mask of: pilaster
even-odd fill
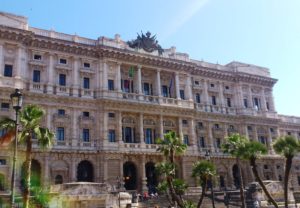
[[[175,83],[176,97],[177,99],[181,99],[180,96],[180,90],[179,87],[180,89],[179,77],[179,73],[177,72],[175,72]]]

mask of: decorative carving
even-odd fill
[[[158,42],[156,39],[156,35],[155,35],[151,37],[151,33],[148,31],[145,36],[141,31],[141,37],[138,33],[137,38],[137,39],[130,41],[127,42],[129,46],[129,47],[134,48],[141,49],[141,48],[145,50],[146,52],[150,52],[150,53],[156,50],[157,50],[160,55],[162,54],[164,50],[162,48],[158,43]]]

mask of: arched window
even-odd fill
[[[89,161],[85,160],[83,161],[82,161],[78,164],[77,173],[77,181],[80,182],[93,182],[94,180],[94,170],[93,166]]]
[[[55,180],[55,184],[62,184],[63,182],[63,177],[60,175],[56,175]]]

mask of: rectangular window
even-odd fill
[[[162,88],[162,96],[164,97],[168,97],[169,96],[168,91],[168,87],[165,85],[163,85]]]
[[[8,103],[1,103],[1,110],[6,111],[8,111],[10,106],[10,104]]]
[[[131,81],[129,80],[121,80],[122,91],[128,93],[130,92],[130,86],[132,83],[133,86],[133,81],[131,84]]]
[[[38,70],[33,70],[33,82],[39,83],[40,81],[40,71]]]
[[[42,56],[37,54],[34,55],[34,60],[41,60],[42,58]]]
[[[110,129],[108,132],[108,141],[111,142],[116,142],[115,130]]]
[[[298,183],[299,187],[300,185],[300,176],[297,177]]]
[[[145,131],[145,143],[148,144],[153,144],[153,138],[152,129],[151,128],[147,128]]]
[[[108,82],[108,90],[113,91],[114,89],[114,80],[109,79]]]
[[[216,146],[217,148],[221,148],[221,139],[220,138],[216,138]]]
[[[90,63],[86,63],[85,61],[84,66],[84,68],[90,68]]]
[[[6,165],[7,164],[5,159],[0,159],[0,165]]]
[[[150,84],[148,83],[144,83],[143,87],[144,93],[144,95],[150,95]]]
[[[66,86],[66,75],[64,74],[59,74],[59,85],[62,86]]]
[[[266,102],[266,107],[269,112],[270,109],[269,102]]]
[[[200,94],[201,93],[196,93],[196,103],[201,103]]]
[[[185,100],[185,94],[184,90],[180,90],[180,98],[183,100]]]
[[[200,84],[199,81],[195,81],[194,83],[195,85],[199,85]]]
[[[244,107],[247,108],[248,108],[248,100],[245,98],[243,99],[244,103]]]
[[[205,148],[205,138],[204,137],[200,137],[199,140],[199,145],[201,148]]]
[[[184,125],[188,125],[188,121],[186,120],[182,120],[182,124]]]
[[[89,117],[90,116],[89,112],[83,112],[83,116],[85,117]]]
[[[90,87],[90,79],[86,77],[84,77],[83,80],[83,88],[85,89],[89,89]]]
[[[13,67],[13,65],[9,65],[5,64],[4,71],[4,76],[7,77],[12,77]]]
[[[227,98],[227,107],[232,107],[231,104],[231,99],[229,98]]]
[[[67,60],[65,59],[59,59],[59,63],[62,64],[67,64]]]
[[[132,128],[130,127],[125,127],[123,130],[123,141],[126,143],[133,143]]]
[[[214,128],[217,129],[219,129],[219,127],[220,129],[219,124],[214,124]]]
[[[115,117],[115,113],[109,112],[108,115],[109,118],[114,118]]]
[[[261,99],[257,98],[252,99],[254,100],[254,107],[256,110],[260,110],[261,109],[260,106],[260,100]]]
[[[197,126],[198,124],[198,128],[203,128],[203,123],[202,122],[198,122]]]
[[[183,140],[184,144],[189,145],[189,136],[188,135],[184,135],[184,142]]]
[[[212,105],[217,105],[216,98],[217,97],[213,96],[211,97],[212,101]]]
[[[83,137],[82,137],[84,142],[89,142],[90,140],[90,138],[89,129],[83,129]]]
[[[214,88],[215,85],[214,84],[210,84],[210,87],[213,88]]]
[[[248,131],[252,131],[252,126],[247,126]]]
[[[258,138],[259,142],[261,142],[262,144],[266,144],[266,138],[263,136],[259,136],[259,140]]]
[[[58,115],[62,116],[65,115],[65,110],[63,109],[58,109]]]
[[[64,141],[65,137],[64,132],[64,127],[57,127],[56,133],[56,137],[58,141]]]

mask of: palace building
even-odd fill
[[[42,184],[47,185],[81,181],[107,183],[119,179],[123,180],[125,188],[129,190],[146,190],[156,185],[159,180],[155,171],[155,164],[163,160],[163,156],[156,151],[158,147],[154,140],[171,130],[176,132],[189,147],[183,157],[177,158],[178,168],[177,175],[182,178],[191,186],[195,186],[196,182],[191,176],[192,166],[195,161],[204,159],[205,151],[210,149],[212,161],[216,164],[219,177],[218,188],[234,189],[238,184],[238,173],[235,159],[223,153],[220,149],[225,137],[233,133],[245,134],[249,139],[259,141],[268,147],[268,155],[258,161],[260,174],[264,180],[283,180],[284,170],[284,159],[274,153],[271,143],[278,137],[287,134],[300,138],[300,118],[278,114],[275,109],[273,94],[273,87],[278,81],[271,77],[268,68],[233,61],[225,65],[216,64],[191,59],[188,54],[177,52],[175,47],[163,49],[149,32],[127,42],[117,35],[113,38],[100,37],[96,40],[28,26],[27,18],[2,12],[0,18],[0,117],[9,116],[13,119],[15,115],[10,103],[10,94],[18,87],[24,95],[24,104],[38,104],[48,113],[42,123],[56,133],[54,147],[48,151],[41,151],[34,140],[32,169]],[[12,171],[12,150],[3,147],[0,151],[0,192],[9,190]],[[292,183],[295,189],[300,189],[300,159],[295,158],[292,170]],[[17,186],[21,181],[21,168],[24,161],[24,148],[20,147],[18,151],[17,170]],[[254,180],[250,166],[246,161],[242,166],[242,173],[247,183]]]

